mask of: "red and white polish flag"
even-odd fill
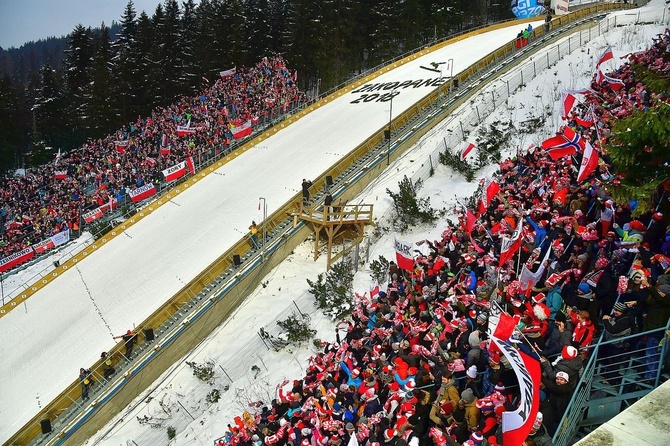
[[[124,141],[115,141],[115,150],[122,155],[125,154],[126,150],[130,141],[126,140]]]
[[[461,159],[461,160],[465,160],[465,159],[470,152],[475,148],[475,145],[472,143],[468,143],[466,147],[462,150],[460,155]]]
[[[414,263],[412,252],[412,244],[407,242],[402,241],[397,238],[397,236],[394,236],[394,242],[398,267],[404,270],[409,271],[413,271]]]
[[[182,162],[176,165],[170,167],[162,171],[163,174],[167,182],[175,181],[185,175],[186,171],[186,163],[182,161]]]
[[[253,130],[251,120],[249,120],[244,123],[240,125],[235,126],[230,129],[234,139],[240,139],[247,136],[251,135]]]

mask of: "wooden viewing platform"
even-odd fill
[[[319,247],[323,234],[327,240],[327,268],[340,257],[350,250],[351,246],[345,247],[333,257],[332,252],[333,242],[347,238],[362,241],[365,225],[374,224],[372,220],[373,205],[369,204],[351,205],[334,204],[330,206],[300,203],[299,217],[310,225],[315,232],[314,261],[318,258]]]

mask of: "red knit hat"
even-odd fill
[[[578,354],[578,350],[575,347],[571,346],[564,346],[562,350],[562,358],[565,360],[571,360],[576,358]]]

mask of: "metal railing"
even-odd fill
[[[598,343],[590,347],[590,358],[584,367],[569,404],[553,438],[554,446],[566,446],[570,444],[580,428],[602,424],[621,411],[623,406],[628,406],[650,392],[658,386],[664,361],[668,352],[668,332],[670,320],[665,327]],[[646,343],[650,337],[663,341],[655,347],[649,347]],[[615,405],[610,411],[605,410],[608,405]]]

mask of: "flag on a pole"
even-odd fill
[[[590,175],[594,172],[598,165],[599,158],[598,154],[588,142],[586,142],[586,148],[585,148],[580,168],[577,179],[577,182],[580,183],[586,179]]]
[[[561,133],[542,142],[541,147],[546,150],[550,157],[554,160],[559,159],[567,155],[571,155],[584,148],[584,141],[579,134],[575,132],[572,128],[565,126]]]
[[[541,371],[539,361],[520,351],[508,343],[492,335],[491,339],[506,357],[516,375],[520,392],[519,405],[516,410],[503,412],[502,417],[503,445],[521,445],[527,437],[536,419],[539,408],[540,396]]]
[[[523,230],[523,218],[520,218],[518,224],[517,228],[512,236],[501,236],[501,251],[499,261],[499,265],[504,265],[520,248],[522,239],[521,235]]]
[[[461,160],[465,160],[465,159],[470,152],[475,148],[475,145],[472,143],[468,143],[468,145],[464,147],[460,154]]]
[[[576,97],[572,94],[568,92],[563,92],[563,108],[562,119],[566,120],[576,101]]]
[[[125,154],[126,150],[128,146],[129,142],[128,140],[123,140],[125,141],[115,141],[115,150],[122,155]]]
[[[167,182],[175,181],[185,175],[186,171],[186,163],[182,161],[182,162],[176,165],[170,167],[162,171],[163,174]]]
[[[494,180],[487,185],[485,196],[486,197],[486,201],[485,202],[487,208],[491,201],[499,192],[500,190],[500,187],[498,183]]]
[[[537,284],[544,273],[549,256],[551,252],[551,249],[547,249],[543,259],[540,263],[540,265],[535,272],[531,271],[524,262],[521,273],[519,276],[519,280],[524,286],[524,288],[529,287],[529,284]]]
[[[499,339],[503,341],[507,341],[512,335],[515,329],[519,322],[520,318],[511,316],[505,312],[501,312],[499,315],[498,320],[496,325],[490,329],[492,335]]]
[[[604,52],[599,59],[596,65],[596,69],[598,69],[602,63],[603,63],[614,58],[612,51],[611,46],[608,45]]]
[[[394,236],[394,242],[396,254],[396,258],[398,267],[404,270],[409,271],[413,271],[414,261],[412,253],[412,244],[407,242],[402,241],[397,238],[397,236]]]
[[[251,120],[247,120],[247,121],[240,125],[231,126],[231,132],[235,140],[236,139],[240,139],[247,136],[251,135],[253,130]]]

